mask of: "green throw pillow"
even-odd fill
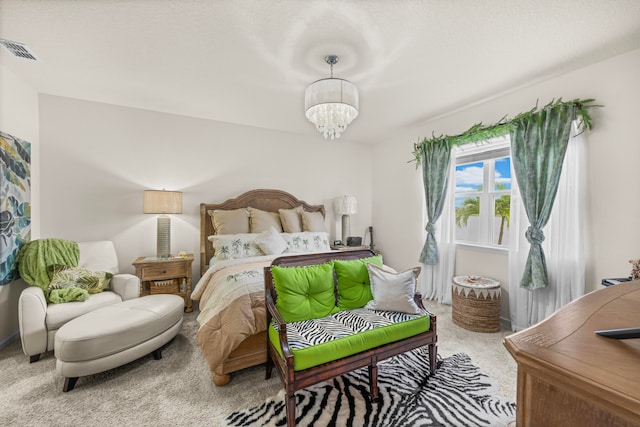
[[[292,322],[324,317],[339,311],[335,306],[333,264],[331,261],[325,264],[296,267],[283,267],[275,266],[271,267],[275,287],[277,294],[276,307],[286,322]]]
[[[342,310],[346,310],[360,308],[364,307],[373,297],[370,287],[370,281],[366,264],[369,263],[382,267],[382,256],[379,255],[371,257],[346,261],[334,260],[334,267],[336,272],[338,285],[338,307]]]
[[[78,267],[72,267],[61,265],[54,265],[49,267],[52,269],[52,278],[49,286],[49,290],[63,289],[73,287],[84,289],[90,294],[100,293],[108,286],[113,274],[106,272],[96,272],[86,269]]]

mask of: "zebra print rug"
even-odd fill
[[[385,360],[378,365],[379,402],[375,403],[370,400],[367,368],[361,369],[323,383],[317,384],[306,389],[296,392],[296,426],[399,426],[407,427],[422,426],[506,426],[516,418],[515,402],[498,394],[498,385],[472,363],[468,355],[459,353],[439,361],[439,367],[434,376],[428,378],[427,355],[426,347]],[[284,392],[282,391],[259,406],[230,414],[226,420],[229,426],[286,426]]]

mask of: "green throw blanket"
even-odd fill
[[[52,303],[60,303],[76,301],[86,301],[89,297],[89,292],[85,289],[80,288],[76,287],[70,287],[62,289],[55,289],[51,290],[49,294],[48,301]]]
[[[50,238],[48,239],[41,239],[32,241],[24,245],[20,250],[18,257],[18,269],[21,276],[28,284],[40,287],[45,291],[45,295],[48,301],[53,302],[49,300],[49,294],[48,290],[51,279],[52,269],[49,267],[58,264],[74,267],[78,266],[79,254],[79,248],[76,242],[60,239]],[[66,291],[67,297],[79,297],[74,292]],[[60,302],[60,298],[54,298]],[[78,299],[70,299],[73,301]]]

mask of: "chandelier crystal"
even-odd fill
[[[316,126],[317,130],[323,134],[325,138],[335,139],[340,137],[350,123],[358,116],[359,100],[359,95],[357,87],[349,81],[333,77],[333,65],[337,63],[339,58],[335,55],[325,56],[325,61],[331,66],[331,77],[319,80],[309,85],[305,92],[305,114],[308,120]]]

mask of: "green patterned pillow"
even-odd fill
[[[87,290],[89,294],[101,293],[108,286],[113,274],[106,272],[97,272],[77,267],[71,267],[63,265],[52,265],[52,279],[49,285],[49,290],[62,289],[71,287],[75,287]]]

